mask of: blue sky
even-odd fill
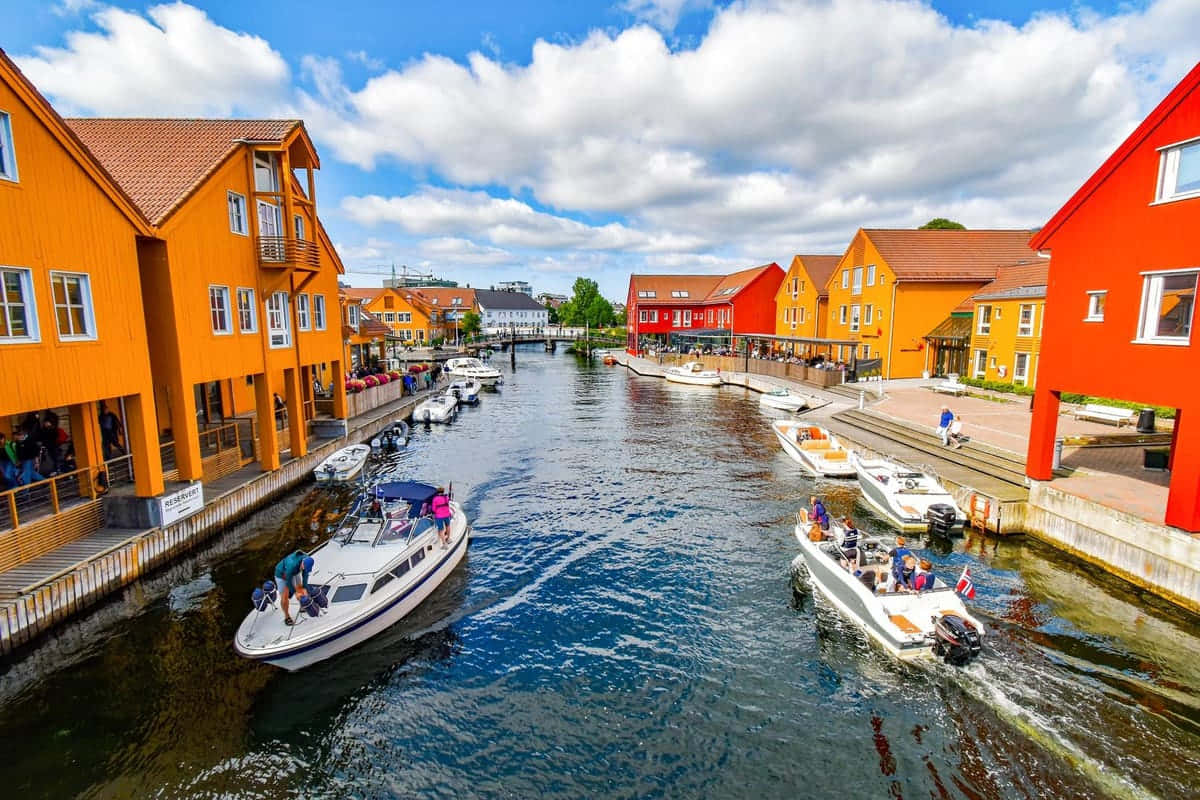
[[[341,0],[332,16],[327,2],[106,3],[90,0],[27,3],[15,5],[0,43],[65,115],[303,117],[323,156],[318,191],[322,217],[359,286],[379,282],[370,271],[395,262],[478,286],[523,277],[539,290],[565,292],[578,274],[594,277],[609,297],[622,300],[630,272],[714,272],[774,261],[786,265],[794,253],[840,253],[858,226],[913,226],[933,216],[951,216],[973,227],[1026,227],[1042,223],[1200,56],[1200,3],[1190,0],[1072,3],[1025,0],[749,0],[736,4],[691,0],[380,2]]]

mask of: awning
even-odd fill
[[[968,345],[971,336],[973,316],[950,316],[925,336],[925,340],[935,343],[950,345]]]

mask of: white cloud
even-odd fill
[[[682,16],[688,11],[711,7],[711,0],[623,0],[619,6],[634,15],[637,19],[645,21],[664,31],[673,30]]]
[[[289,91],[289,70],[285,61],[263,38],[218,26],[200,9],[181,3],[152,6],[145,16],[111,7],[101,7],[92,17],[100,31],[68,33],[64,48],[38,47],[33,55],[14,58],[39,89],[52,96],[60,113],[123,116],[231,116],[238,112],[265,116],[281,109]],[[81,10],[87,5],[74,3]]]
[[[60,2],[54,4],[51,9],[54,14],[61,17],[73,16],[85,11],[91,10],[96,8],[101,4],[95,0],[60,0]]]
[[[365,50],[359,50],[355,51],[348,51],[345,55],[347,59],[360,64],[369,70],[376,71],[383,69],[385,62],[381,59],[370,56]]]
[[[512,253],[501,248],[480,245],[467,239],[456,237],[440,237],[421,241],[419,247],[421,254],[432,260],[447,264],[474,264],[478,265],[514,263],[517,259]]]

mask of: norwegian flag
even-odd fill
[[[956,592],[969,599],[974,599],[975,595],[975,588],[971,579],[969,568],[965,567],[956,585]]]

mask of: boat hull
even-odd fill
[[[855,470],[848,460],[832,461],[817,457],[810,451],[805,451],[793,437],[797,425],[785,420],[772,423],[772,429],[785,452],[795,461],[814,475],[824,477],[851,478],[855,477]],[[824,429],[805,423],[802,427],[816,427],[820,430],[836,445],[836,440]],[[837,450],[845,450],[837,444]]]
[[[350,447],[342,449],[320,463],[313,471],[314,480],[318,483],[334,483],[352,481],[363,471],[371,449],[368,445],[355,445]]]
[[[780,396],[767,393],[760,396],[760,405],[767,407],[785,411],[796,412],[806,409],[808,405],[807,401],[798,397],[788,395]]]
[[[719,386],[721,382],[720,376],[714,375],[689,375],[674,373],[667,371],[665,377],[667,381],[678,384],[687,385],[713,387]]]
[[[955,527],[960,529],[966,521],[951,495],[943,490],[939,492],[931,492],[918,495],[906,495],[901,497],[890,492],[877,479],[872,476],[869,465],[856,458],[851,460],[862,492],[863,499],[895,527],[906,532],[922,532],[928,530],[929,524],[925,516],[926,511],[931,505],[942,504],[953,506],[957,510]]]

